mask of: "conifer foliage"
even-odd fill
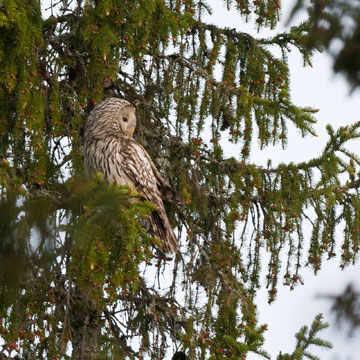
[[[229,10],[238,13],[239,21],[252,21],[259,30],[259,37],[204,22],[204,15],[211,10],[210,2],[194,0],[107,0],[63,1],[40,4],[38,0],[3,0],[0,9],[0,356],[16,356],[32,359],[161,359],[181,350],[191,359],[245,359],[250,351],[269,358],[263,347],[266,325],[258,324],[254,297],[262,279],[260,269],[265,269],[270,302],[275,299],[279,281],[292,288],[302,282],[301,267],[305,262],[317,272],[324,258],[335,256],[335,228],[342,227],[341,263],[343,267],[355,262],[360,244],[359,156],[346,149],[347,142],[360,136],[359,123],[335,129],[328,125],[329,140],[322,153],[311,161],[262,167],[250,162],[254,142],[262,149],[279,143],[285,148],[288,140],[288,126],[294,126],[305,136],[316,136],[313,127],[316,109],[299,107],[291,102],[287,53],[294,47],[302,53],[305,65],[310,63],[313,49],[305,46],[312,24],[310,20],[272,38],[261,38],[261,30],[266,27],[274,29],[280,17],[281,0],[223,1]],[[181,192],[186,202],[184,206],[167,205],[167,212],[181,239],[181,252],[167,259],[158,240],[147,228],[146,220],[155,205],[141,200],[141,195],[126,187],[103,183],[100,175],[90,179],[85,174],[82,157],[82,133],[87,116],[96,103],[109,96],[123,97],[137,107],[138,126],[134,137],[144,146],[171,184]],[[302,359],[310,345],[328,346],[327,342],[312,337],[325,326],[319,315],[310,330],[303,328],[297,336],[299,344],[292,358]],[[224,156],[224,148],[228,142],[237,150],[232,157]],[[312,228],[310,241],[304,234],[305,223]]]
[[[312,19],[312,24],[311,35],[307,42],[306,47],[311,48],[320,44],[329,51],[334,60],[333,67],[335,72],[339,72],[346,76],[347,79],[354,89],[360,86],[360,73],[359,75],[360,62],[358,54],[360,43],[360,10],[359,3],[355,0],[313,0],[310,6],[305,0],[297,0],[296,5],[293,10],[293,14],[303,8],[308,7],[309,15]],[[332,48],[335,38],[337,42],[336,49]]]

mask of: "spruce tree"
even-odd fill
[[[0,6],[0,276],[0,355],[33,359],[162,359],[177,350],[186,353],[189,359],[245,359],[250,351],[268,357],[263,345],[267,326],[258,323],[254,297],[261,281],[261,267],[265,268],[270,303],[274,301],[280,281],[293,288],[302,281],[301,270],[303,255],[316,274],[325,258],[336,256],[334,230],[342,226],[341,266],[356,262],[360,239],[359,156],[346,148],[348,142],[359,137],[360,122],[336,129],[328,125],[329,139],[320,156],[305,162],[262,167],[249,161],[254,142],[262,149],[279,143],[286,148],[288,126],[295,126],[303,136],[316,136],[313,127],[316,109],[295,106],[290,97],[290,74],[287,62],[288,51],[297,47],[307,65],[317,46],[308,46],[313,18],[271,38],[260,37],[262,28],[274,29],[279,20],[281,5],[279,0],[226,0],[229,11],[238,12],[239,21],[254,21],[259,32],[256,36],[206,23],[203,16],[211,10],[211,2],[195,0],[96,0],[51,2],[49,10],[35,0],[4,0]],[[154,207],[129,188],[103,182],[100,175],[90,178],[85,173],[82,156],[83,127],[93,106],[108,96],[122,97],[136,106],[138,121],[135,137],[146,149],[171,185],[180,191],[186,203],[183,207],[166,203],[168,216],[181,237],[181,251],[172,257],[165,257],[158,239],[143,225]],[[319,314],[310,329],[303,327],[296,336],[298,342],[293,354],[279,354],[279,359],[313,358],[307,347],[311,345],[330,347],[329,343],[314,336],[326,326]],[[223,149],[227,142],[237,145],[238,153],[226,158]],[[311,239],[304,236],[304,225],[312,227]],[[262,264],[264,252],[269,254],[269,263]],[[280,49],[280,56],[274,55],[273,47]]]

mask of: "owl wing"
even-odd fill
[[[134,185],[135,189],[142,194],[144,198],[158,206],[162,205],[162,201],[160,192],[158,188],[157,178],[156,177],[153,170],[153,162],[143,147],[134,140],[130,138],[121,148],[121,164],[119,164],[122,168],[124,172]]]
[[[152,170],[156,179],[158,188],[161,194],[162,199],[172,203],[179,204],[183,204],[185,203],[183,198],[182,197],[179,192],[175,191],[167,182],[156,167],[149,155],[147,154],[145,150],[144,150],[151,164]]]
[[[159,189],[162,185],[159,182],[159,176],[163,179],[160,173],[159,173],[150,157],[142,146],[132,139],[128,139],[121,147],[121,158],[119,166],[121,166],[122,170],[131,181],[135,188],[141,195],[144,199],[149,201],[156,205],[158,209],[151,213],[150,220],[155,233],[163,242],[165,252],[174,252],[178,247],[178,241],[173,231],[167,216],[165,210],[162,200],[161,193]]]
[[[138,179],[136,187],[149,187],[153,186],[157,188],[160,198],[169,202],[180,204],[184,204],[184,201],[180,194],[171,187],[164,178],[156,167],[151,158],[143,147],[133,139],[129,139],[128,143],[123,148],[126,153],[133,153],[138,155],[136,157],[126,156],[126,159],[132,159],[132,163],[128,170],[124,169],[135,185],[135,173],[143,173],[147,175],[146,178]],[[151,183],[150,185],[149,178],[151,178]],[[153,200],[147,199],[152,202],[154,202]]]

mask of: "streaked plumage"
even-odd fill
[[[105,181],[111,183],[115,181],[120,185],[128,185],[141,194],[143,198],[157,205],[157,210],[151,213],[150,219],[154,232],[163,242],[165,251],[171,253],[178,249],[178,241],[170,224],[163,205],[163,199],[173,202],[179,201],[179,196],[168,184],[157,169],[145,149],[138,143],[132,137],[136,124],[136,113],[134,107],[126,100],[115,98],[108,98],[96,106],[90,114],[85,127],[84,159],[89,170],[102,173]]]

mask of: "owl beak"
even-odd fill
[[[135,129],[134,128],[130,130],[130,134],[132,137]]]

